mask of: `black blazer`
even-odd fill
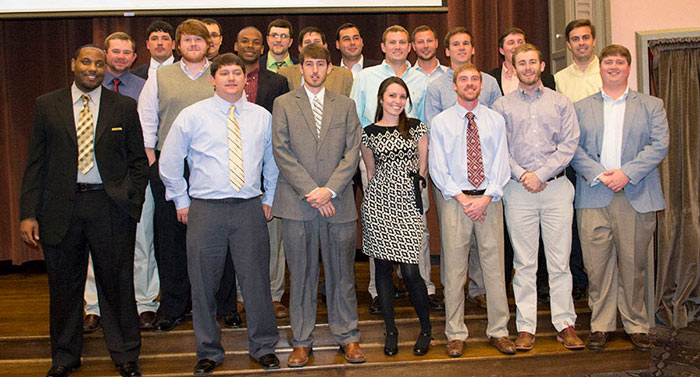
[[[378,65],[382,62],[377,60],[366,58],[368,57],[363,56],[363,69],[366,68]],[[335,65],[339,67],[342,60],[341,60]]]
[[[39,223],[40,236],[43,242],[52,245],[58,244],[64,237],[68,229],[75,200],[78,149],[70,86],[38,97],[36,101],[27,163],[22,183],[20,203],[20,219],[36,218]],[[103,89],[100,101],[99,115],[96,123],[94,152],[107,195],[121,208],[137,221],[140,217],[147,179],[148,162],[144,151],[143,138],[135,101],[128,97]]]
[[[144,79],[148,79],[148,73],[150,65],[150,60],[149,58],[149,62],[146,63],[136,67],[130,70],[131,73],[135,75]]]
[[[261,64],[260,66],[258,84],[256,99],[256,104],[262,106],[272,114],[273,105],[275,98],[290,91],[289,90],[288,82],[285,77],[276,73],[269,71]]]
[[[266,62],[268,54],[269,53],[265,52],[260,56],[259,61],[259,65],[261,69],[267,69],[267,65]],[[298,58],[294,57],[290,52],[290,57],[294,65],[298,63]]]
[[[554,76],[549,73],[545,71],[541,75],[541,80],[544,86],[553,90],[556,90],[556,86]],[[501,89],[501,95],[503,92],[501,81],[502,69],[502,64],[499,67],[488,73],[492,76],[497,80],[500,91]]]

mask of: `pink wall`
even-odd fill
[[[613,43],[623,45],[630,49],[632,56],[632,71],[630,75],[630,88],[637,89],[636,54],[635,32],[640,31],[694,27],[700,27],[700,1],[696,0],[610,0],[612,32],[611,39]]]

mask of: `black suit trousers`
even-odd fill
[[[48,274],[50,295],[50,328],[53,366],[79,366],[83,342],[83,296],[88,260],[88,249],[92,256],[99,302],[103,323],[105,341],[111,357],[115,364],[138,360],[141,345],[138,315],[134,296],[133,275],[133,265],[136,221],[122,209],[102,190],[76,193],[75,203],[66,235],[57,245],[42,244]]]

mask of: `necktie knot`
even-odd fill
[[[119,88],[118,87],[121,82],[119,78],[115,78],[112,80],[113,86],[113,91],[115,92],[119,92]]]
[[[81,96],[82,102],[83,100],[84,105],[87,105],[91,97],[87,94],[82,94]]]
[[[475,116],[473,112],[468,112],[466,115],[466,117],[469,121],[473,121],[473,120]]]
[[[275,64],[275,65],[278,69],[281,68],[284,64],[285,66],[285,62],[283,61],[277,61],[273,63]]]
[[[229,110],[228,118],[231,119],[235,117],[235,105],[231,105],[231,106]]]

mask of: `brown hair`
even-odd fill
[[[529,51],[536,51],[538,54],[539,61],[542,62],[543,60],[543,55],[541,51],[534,45],[529,43],[525,43],[525,44],[518,46],[514,51],[512,58],[512,63],[514,67],[516,64],[516,56],[520,53],[526,52]]]
[[[527,40],[527,36],[525,32],[521,29],[516,27],[512,27],[508,29],[507,29],[500,34],[498,41],[499,48],[503,48],[505,38],[510,35],[513,34],[519,34],[523,35],[524,39]]]
[[[409,32],[402,26],[400,25],[394,25],[392,26],[391,26],[386,29],[385,30],[382,35],[382,43],[385,43],[386,36],[388,33],[395,32],[401,32],[406,34],[407,40],[410,36]]]
[[[383,81],[380,85],[377,96],[377,108],[375,116],[375,122],[380,121],[383,117],[383,109],[382,102],[383,96],[387,89],[392,84],[397,84],[403,87],[406,92],[407,100],[408,104],[413,107],[409,89],[405,83],[400,77],[392,76]],[[410,127],[406,113],[405,106],[404,109],[399,116],[398,129],[403,138],[408,139],[409,135]]]
[[[299,55],[299,64],[303,64],[306,58],[313,59],[324,59],[328,63],[330,63],[330,54],[327,48],[317,43],[312,43],[302,48],[302,49]]]
[[[136,53],[136,46],[135,42],[127,33],[123,32],[115,32],[106,37],[104,44],[104,48],[106,52],[109,48],[109,45],[112,40],[122,40],[131,42],[132,50],[133,53]]]
[[[607,46],[601,51],[599,59],[601,63],[603,59],[609,56],[619,56],[623,57],[627,60],[628,64],[631,64],[631,55],[629,50],[625,47],[621,45],[614,44]]]
[[[444,44],[445,48],[449,48],[449,43],[452,36],[459,34],[466,34],[469,36],[470,42],[471,45],[474,46],[474,39],[472,34],[469,30],[464,27],[459,26],[452,29],[448,31],[444,38]]]
[[[594,26],[589,19],[579,19],[571,21],[567,25],[565,31],[566,41],[569,41],[569,38],[571,31],[579,27],[589,26],[591,33],[591,35],[595,40],[596,36],[596,30]]]
[[[426,25],[420,25],[414,29],[411,35],[411,41],[414,41],[415,39],[415,35],[418,33],[428,31],[432,32],[434,37],[437,39],[436,33],[435,32],[430,26]]]
[[[212,42],[210,34],[205,24],[201,21],[194,19],[187,19],[178,26],[176,30],[176,38],[175,36],[176,49],[181,53],[179,49],[180,42],[182,35],[186,34],[198,36],[206,41],[208,47]]]
[[[211,76],[214,77],[219,68],[226,66],[233,65],[239,66],[242,70],[244,75],[246,74],[245,69],[245,65],[242,60],[239,56],[232,53],[225,53],[214,58],[211,63],[210,68]]]
[[[466,63],[455,70],[453,76],[453,83],[456,83],[458,77],[460,73],[466,70],[474,70],[479,73],[480,78],[482,78],[481,72],[478,69],[474,64],[470,63]]]

